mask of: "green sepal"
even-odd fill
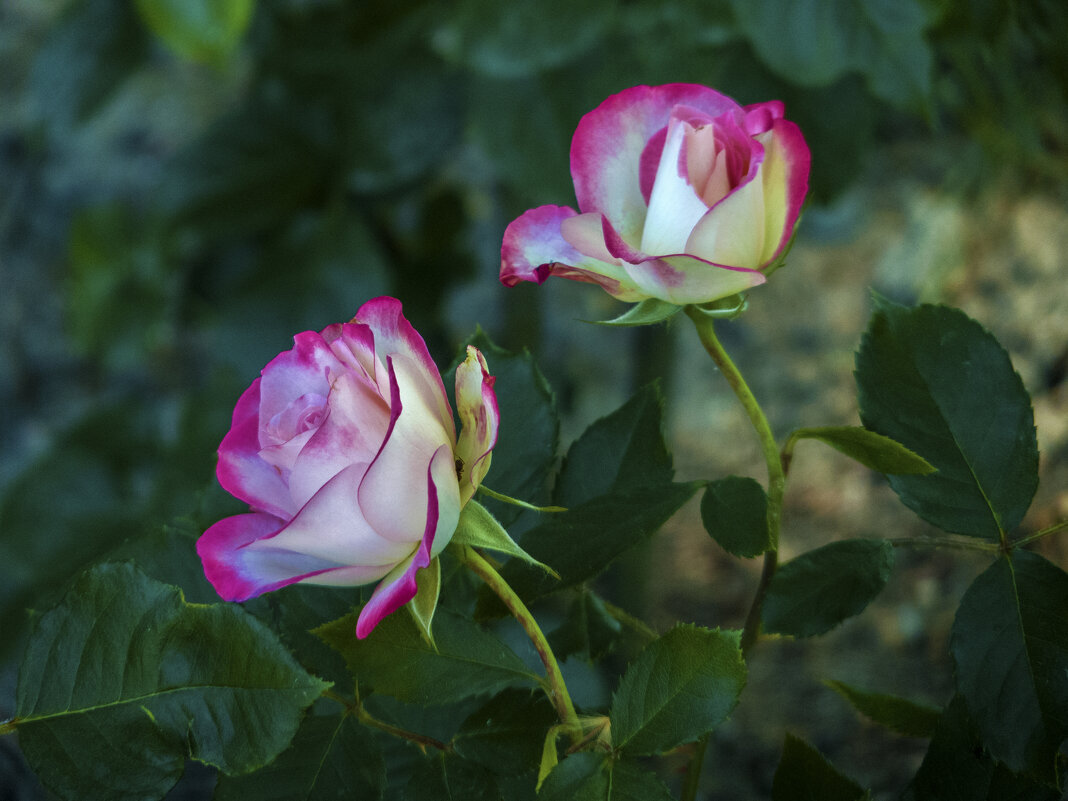
[[[788,443],[801,439],[816,439],[874,471],[892,475],[927,475],[938,471],[931,463],[894,439],[859,426],[800,427],[790,435]]]
[[[491,549],[525,561],[542,569],[559,580],[560,576],[554,569],[532,557],[517,544],[492,514],[476,501],[470,500],[461,511],[458,527],[449,545],[456,546],[468,545],[473,547]]]
[[[598,325],[625,327],[633,327],[656,324],[671,318],[680,311],[683,307],[655,298],[648,298],[635,304],[620,316],[607,321],[588,321]]]
[[[567,511],[566,507],[558,506],[538,506],[519,499],[517,499],[490,489],[484,485],[480,485],[477,491],[483,494],[498,501],[532,511],[543,513],[558,513]]]
[[[431,628],[434,615],[439,599],[441,580],[440,558],[435,557],[426,568],[421,569],[416,572],[417,593],[407,606],[423,637],[432,648],[437,651],[434,641]]]
[[[557,738],[565,729],[562,723],[552,727],[547,731],[543,745],[542,754],[539,766],[536,788],[536,792],[541,790],[542,785],[547,777],[557,765],[559,761],[556,745]]]
[[[747,310],[749,301],[744,293],[738,293],[727,297],[701,304],[694,304],[690,307],[705,316],[716,319],[734,319]]]

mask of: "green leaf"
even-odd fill
[[[382,798],[385,782],[385,766],[377,739],[351,715],[329,716],[308,715],[305,719],[288,749],[269,765],[253,773],[239,777],[220,777],[215,793],[214,801],[244,801],[253,797],[259,801],[325,801],[329,799],[348,798],[371,801]]]
[[[549,635],[549,640],[558,659],[565,659],[572,654],[581,654],[592,660],[597,659],[606,654],[618,640],[623,628],[621,623],[609,613],[603,602],[596,594],[584,589],[578,593],[567,613],[564,623]]]
[[[1055,754],[1068,733],[1068,574],[1036,554],[1015,549],[1010,558],[1000,558],[974,581],[962,598],[952,629],[950,648],[954,660],[957,685],[991,755],[1015,772],[1033,772],[1044,779],[1052,775]]]
[[[391,615],[382,620],[365,640],[358,640],[354,634],[358,611],[318,628],[313,632],[342,654],[359,683],[370,685],[374,690],[409,703],[432,705],[446,704],[473,696],[490,694],[510,685],[535,683],[537,679],[521,659],[495,636],[472,621],[445,608],[439,608],[435,617],[434,634],[436,650],[427,643],[406,615]]]
[[[859,801],[870,797],[862,787],[843,775],[818,751],[803,740],[788,733],[785,738],[782,757],[774,775],[772,790],[772,801]]]
[[[599,325],[625,327],[632,327],[657,324],[671,318],[681,310],[681,306],[654,298],[648,298],[633,305],[627,311],[613,319],[604,321],[595,321]]]
[[[930,737],[934,731],[941,713],[940,709],[893,695],[868,692],[836,680],[826,680],[824,683],[848,701],[857,711],[879,724],[899,734],[910,737]]]
[[[792,435],[790,439],[816,439],[828,445],[870,469],[887,474],[912,474],[925,475],[936,471],[935,467],[918,455],[894,440],[864,428],[852,426],[798,428]]]
[[[1032,778],[1011,773],[1005,766],[996,763],[985,750],[974,723],[968,716],[967,703],[957,695],[947,706],[939,720],[922,763],[913,780],[902,796],[902,801],[1059,801],[1061,793],[1054,788],[1041,785]]]
[[[613,698],[610,714],[613,745],[625,753],[637,755],[658,753],[696,739],[715,728],[733,709],[746,682],[746,667],[740,650],[738,633],[704,629],[691,625],[678,625],[646,647],[625,673]]]
[[[418,763],[405,788],[402,801],[471,801],[475,799],[487,801],[502,801],[501,791],[495,777],[483,767],[454,755],[438,753]]]
[[[750,477],[729,476],[709,483],[701,502],[701,514],[705,529],[721,547],[733,555],[748,558],[758,556],[768,550],[772,544],[767,522],[767,496],[762,486]]]
[[[543,745],[547,732],[557,721],[556,712],[543,693],[516,688],[503,691],[466,719],[451,742],[457,754],[498,774],[518,774],[536,769],[542,756]]]
[[[658,384],[654,382],[642,388],[620,408],[591,424],[571,446],[557,480],[554,500],[563,507],[576,506],[612,492],[624,492],[633,488],[663,485],[671,482],[674,475],[672,460],[663,436],[663,412],[664,400]]]
[[[762,619],[765,632],[806,637],[825,633],[846,619],[860,613],[879,593],[888,581],[894,560],[893,546],[883,540],[854,539],[831,543],[803,554],[782,566],[772,579],[763,608]]]
[[[615,0],[590,0],[580,6],[565,0],[545,0],[538,4],[503,4],[490,0],[463,0],[436,33],[432,44],[439,53],[474,70],[496,77],[517,78],[561,65],[590,49],[610,26],[615,8]]]
[[[180,56],[196,61],[221,64],[230,56],[240,42],[250,22],[255,0],[137,0],[136,6],[145,24],[170,48]]]
[[[861,73],[875,95],[900,107],[915,111],[925,111],[931,102],[933,62],[931,47],[924,37],[929,21],[925,6],[916,0],[732,0],[736,21],[764,63],[788,82],[808,86],[824,86],[851,72]]]
[[[910,309],[879,300],[855,361],[861,417],[866,427],[892,438],[927,459],[939,472],[928,476],[890,476],[889,482],[902,501],[923,518],[946,531],[995,539],[1016,526],[1025,514],[1038,484],[1038,452],[1030,399],[1006,352],[992,335],[957,309],[926,305]]]
[[[481,350],[487,361],[490,373],[496,378],[495,389],[501,420],[497,444],[494,449],[491,467],[485,482],[497,492],[540,505],[548,502],[548,475],[555,461],[559,422],[553,394],[529,353],[513,354],[494,345],[485,333],[480,330],[465,342],[459,353],[464,354],[468,344]],[[497,520],[510,529],[523,511],[517,507],[487,499],[484,505]],[[444,377],[446,387],[452,392],[454,370]]]
[[[515,542],[497,520],[483,506],[472,499],[462,508],[457,529],[450,542],[458,545],[467,545],[494,550],[511,556],[538,567],[559,579],[559,574],[549,566],[534,559]]]
[[[502,568],[501,574],[522,598],[531,599],[582,583],[596,576],[627,549],[650,537],[702,486],[702,481],[666,485],[650,488],[638,488],[622,493],[603,496],[563,513],[557,514],[524,534],[521,543],[533,558],[557,565],[560,576],[559,580],[512,560]],[[489,603],[497,608],[495,598],[489,591],[481,591],[479,597],[483,612]]]
[[[555,767],[547,778],[538,795],[539,801],[671,801],[672,795],[653,773],[636,764],[625,760],[614,763],[603,756],[592,752],[580,752],[569,757]]]
[[[225,773],[244,773],[270,762],[287,746],[297,730],[302,713],[329,685],[306,673],[267,628],[235,605],[187,605],[179,589],[153,581],[129,564],[105,564],[80,575],[62,603],[37,619],[21,668],[15,708],[20,742],[28,761],[46,784],[62,797],[82,799],[161,798],[181,775],[186,756],[218,767]]]

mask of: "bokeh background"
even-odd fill
[[[593,287],[560,281],[505,290],[496,279],[505,224],[531,205],[574,202],[566,158],[576,121],[609,94],[639,83],[700,82],[748,103],[779,98],[804,132],[813,152],[812,193],[788,267],[750,296],[750,311],[720,331],[781,437],[797,426],[857,422],[851,362],[870,310],[869,287],[901,302],[945,302],[961,306],[1001,338],[1034,398],[1043,481],[1024,533],[1068,517],[1068,9],[1063,0],[525,0],[228,0],[0,0],[0,719],[9,714],[30,609],[48,608],[77,569],[166,527],[191,537],[236,505],[213,484],[214,453],[238,394],[295,333],[349,318],[364,300],[384,292],[398,297],[443,367],[478,323],[506,348],[531,350],[556,392],[565,442],[649,380],[660,379],[668,398],[668,433],[681,479],[762,474],[760,456],[743,416],[683,320],[666,328],[614,331],[579,322],[616,316],[620,305]],[[941,705],[950,693],[946,638],[956,600],[985,563],[962,553],[904,550],[887,591],[866,613],[818,641],[769,641],[754,653],[750,685],[735,716],[713,739],[703,788],[708,799],[766,798],[785,729],[807,737],[879,797],[894,797],[922,757],[924,742],[891,737],[858,719],[820,681],[828,677]],[[642,552],[619,563],[602,585],[621,605],[665,628],[676,619],[739,627],[760,566],[730,559],[704,534],[694,502]],[[930,531],[899,505],[881,478],[810,442],[799,447],[787,496],[784,555],[848,536],[922,536]],[[0,741],[0,799],[44,798],[7,737]],[[210,792],[211,773],[194,771],[173,797],[200,798]],[[1052,560],[1068,565],[1068,546],[1054,538],[1040,546]]]

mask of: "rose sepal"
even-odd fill
[[[703,304],[694,304],[689,307],[707,317],[715,319],[735,319],[748,309],[748,299],[745,294],[739,293],[728,297]]]
[[[647,298],[631,306],[627,311],[615,318],[603,321],[586,321],[599,325],[625,327],[633,327],[658,324],[669,319],[679,312],[683,307],[673,303],[655,298]]]
[[[465,546],[494,550],[522,560],[543,569],[558,580],[560,576],[554,569],[532,557],[519,546],[490,512],[477,502],[473,500],[467,503],[461,512],[458,526],[448,546],[455,549]]]
[[[541,513],[558,513],[567,511],[566,507],[554,506],[538,506],[497,492],[481,484],[476,491],[496,500],[505,503],[529,510]]]
[[[437,652],[437,648],[432,633],[432,622],[439,598],[441,582],[440,558],[435,557],[426,568],[418,570],[416,574],[417,593],[407,605],[407,607],[421,634],[428,644]]]

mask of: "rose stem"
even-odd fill
[[[568,731],[574,744],[582,737],[581,725],[555,656],[543,632],[525,604],[492,565],[470,546],[463,546],[460,552],[460,558],[469,569],[482,579],[501,600],[521,625],[534,645],[545,668],[547,682],[546,693],[556,709],[561,722]]]
[[[685,311],[694,323],[702,344],[731,387],[746,413],[759,439],[768,474],[767,507],[767,522],[770,548],[765,552],[762,573],[745,621],[741,638],[741,650],[745,656],[759,638],[762,607],[771,581],[777,569],[777,557],[786,475],[777,445],[766,416],[737,368],[715,335],[713,319],[694,306],[686,306]],[[709,736],[705,735],[697,742],[681,798],[685,801],[695,800]]]

